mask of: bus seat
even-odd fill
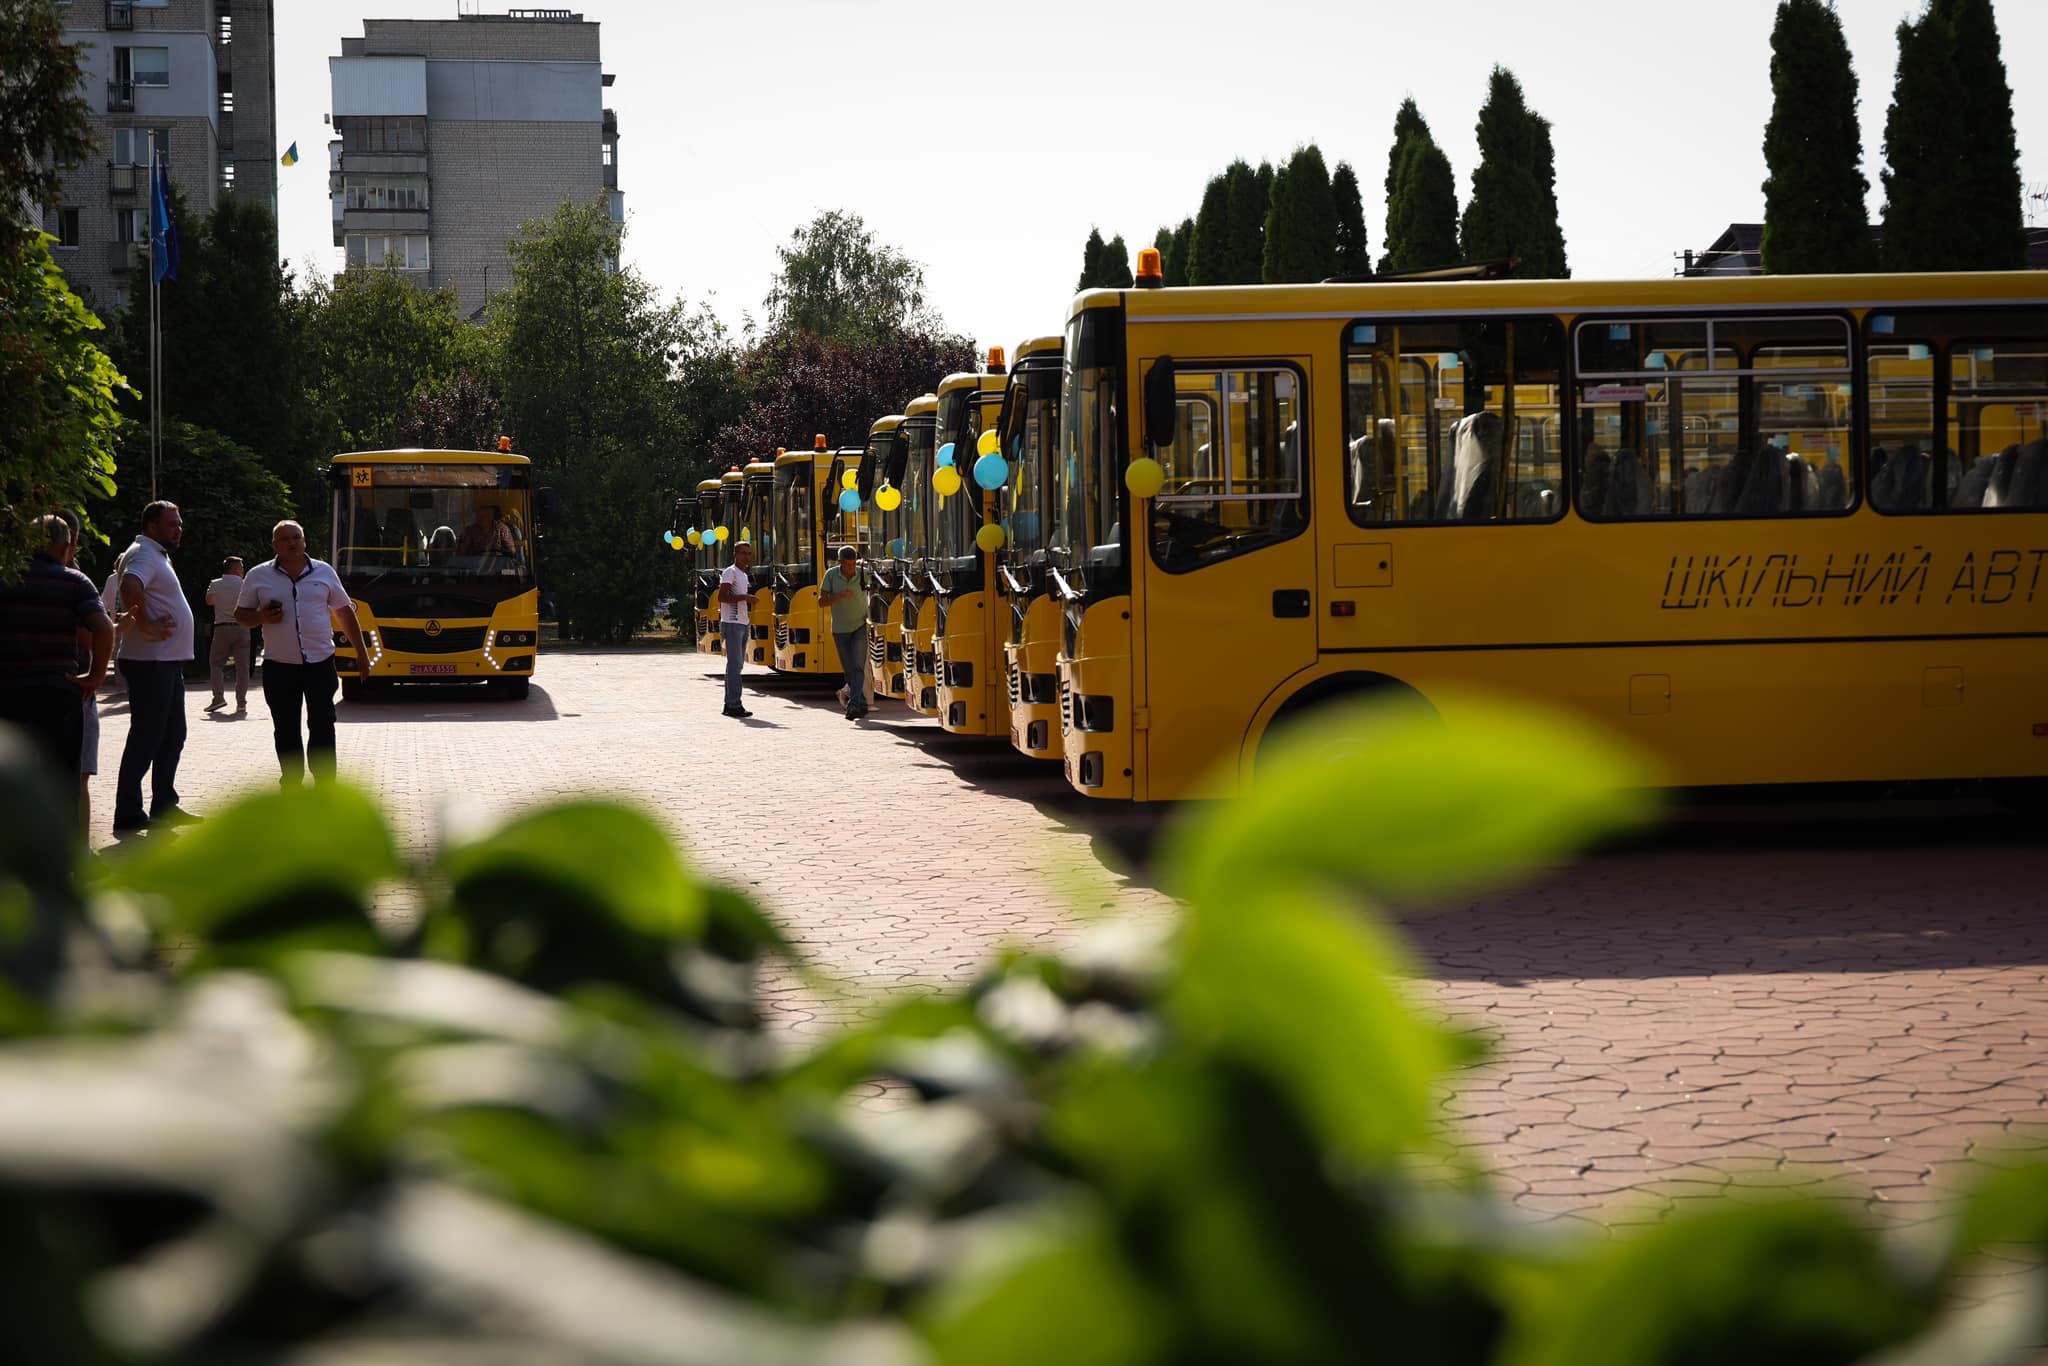
[[[1461,418],[1452,427],[1453,441],[1452,475],[1445,485],[1445,502],[1439,513],[1447,520],[1490,520],[1493,516],[1493,496],[1502,424],[1501,416],[1490,411],[1480,411]]]
[[[1980,456],[1962,477],[1949,501],[1949,506],[1961,508],[1978,508],[1984,506],[1991,479],[1997,464],[1997,457]],[[1924,500],[1911,506],[1926,506]]]
[[[1700,515],[1713,511],[1720,487],[1720,467],[1708,465],[1698,465],[1686,471],[1682,482],[1683,506],[1688,515]]]
[[[2048,439],[2040,439],[2023,446],[2014,446],[2001,453],[1984,496],[1983,507],[2033,508],[2043,506],[2044,496],[2048,496],[2048,479],[2044,479],[2043,464],[2048,458]]]
[[[1512,516],[1518,520],[1550,520],[1555,508],[1555,493],[1547,483],[1540,481],[1520,483],[1516,488]]]
[[[1622,447],[1616,453],[1608,486],[1607,514],[1614,517],[1629,517],[1651,510],[1652,493],[1649,475],[1637,453],[1632,448]]]
[[[1822,510],[1835,511],[1845,509],[1849,504],[1848,484],[1845,472],[1839,461],[1831,456],[1816,473],[1815,480],[1813,507]]]
[[[1581,462],[1581,513],[1589,517],[1605,516],[1606,512],[1612,457],[1596,443],[1588,446]]]

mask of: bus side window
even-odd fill
[[[1942,310],[1876,315],[1867,321],[1871,421],[1869,495],[1874,506],[1885,512],[1941,511],[1963,513],[2048,507],[2048,337],[2037,312]],[[1936,379],[1942,380],[1946,398],[1937,406]]]
[[[1172,573],[1249,552],[1291,537],[1304,529],[1302,458],[1303,385],[1299,370],[1282,365],[1204,371],[1183,363],[1177,373],[1179,419],[1174,444],[1156,453],[1166,470],[1165,485],[1152,502],[1151,544],[1155,562]]]

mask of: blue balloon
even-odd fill
[[[955,461],[955,445],[951,441],[939,447],[936,455],[937,465],[941,467],[952,466]]]
[[[976,483],[984,489],[999,489],[1007,483],[1009,472],[1008,462],[999,454],[992,453],[978,458],[972,470]]]
[[[890,539],[889,550],[892,556],[899,557],[903,555],[905,547],[905,540],[901,536]]]
[[[856,490],[850,489],[843,489],[840,494],[838,500],[838,505],[843,512],[854,513],[858,511],[861,503],[860,496]]]
[[[1039,530],[1039,516],[1033,511],[1020,511],[1015,514],[1011,530],[1013,538],[1036,542]]]

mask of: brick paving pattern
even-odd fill
[[[1456,1139],[1533,1216],[1615,1228],[1727,1191],[1798,1186],[1905,1223],[1929,1218],[1969,1172],[2042,1144],[2048,1121],[2048,899],[2037,827],[1959,803],[1838,813],[1695,813],[1652,842],[1596,856],[1519,892],[1404,917],[1425,963],[1421,997],[1493,1038],[1493,1053],[1447,1088],[1443,1105]],[[795,1042],[858,1016],[895,991],[966,979],[1004,942],[1058,947],[1104,909],[1169,916],[1172,906],[1124,851],[1142,848],[1158,813],[1089,803],[1065,791],[1055,771],[885,707],[859,729],[843,722],[828,693],[749,672],[751,722],[721,718],[714,667],[687,652],[637,651],[547,653],[532,698],[508,705],[457,692],[342,708],[342,770],[384,801],[406,848],[421,854],[453,823],[497,819],[548,796],[591,790],[624,794],[651,808],[709,873],[761,899],[845,993],[821,995],[789,973],[769,982],[771,1018]],[[204,718],[196,689],[181,784],[187,806],[204,814],[275,773],[260,693],[245,720]],[[126,708],[107,708],[94,842],[105,846]],[[401,918],[411,908],[393,898],[380,911]]]

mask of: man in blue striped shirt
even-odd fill
[[[78,784],[84,729],[82,698],[94,692],[104,680],[113,645],[113,629],[97,590],[85,576],[67,563],[75,551],[72,528],[64,517],[53,515],[35,519],[37,547],[26,571],[12,583],[0,583],[0,719],[23,727],[62,779],[67,797]],[[79,668],[80,630],[88,632],[92,643],[90,662],[82,673]]]

